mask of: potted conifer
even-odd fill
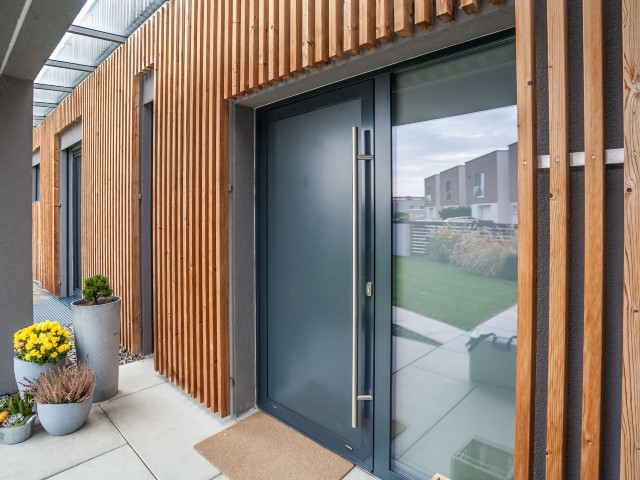
[[[118,390],[119,360],[121,299],[112,295],[113,291],[107,278],[103,275],[97,275],[83,280],[82,299],[72,303],[72,316],[78,362],[85,362],[90,368],[96,372],[96,384],[93,396],[94,402],[100,402],[115,396]]]

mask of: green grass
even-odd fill
[[[469,273],[457,267],[416,257],[395,256],[393,266],[394,271],[393,304],[397,306],[468,331],[515,304],[517,300],[517,286],[516,282],[489,277],[484,277]]]

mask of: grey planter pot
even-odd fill
[[[118,389],[120,333],[121,299],[115,296],[116,301],[110,303],[98,305],[82,305],[83,300],[72,302],[72,318],[73,322],[77,357],[78,362],[85,362],[91,369],[96,371],[96,384],[93,395],[94,402],[100,402],[116,396]]]
[[[6,428],[0,428],[0,444],[5,445],[12,445],[24,442],[26,440],[32,436],[34,422],[35,424],[36,416],[34,413],[27,421],[24,425],[18,427]]]
[[[50,434],[56,436],[66,435],[74,432],[83,426],[90,412],[93,400],[91,395],[85,401],[78,403],[50,404],[37,404],[37,414],[44,429]]]
[[[42,373],[49,373],[53,371],[57,371],[68,363],[66,355],[55,363],[48,363],[40,364],[32,362],[28,362],[14,357],[14,374],[20,394],[22,395],[26,389],[21,383],[25,383],[29,380],[34,381],[38,379]]]

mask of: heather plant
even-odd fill
[[[71,348],[71,344],[69,343],[70,333],[66,330],[57,322],[47,321],[34,324],[15,332],[14,337],[14,355],[19,359],[26,361],[40,364],[47,363],[55,363],[65,356]]]
[[[110,302],[113,291],[106,276],[100,274],[84,279],[83,283],[82,296],[87,303],[91,305],[101,304]]]
[[[87,399],[91,394],[95,385],[96,379],[95,371],[90,370],[87,365],[82,363],[77,365],[67,367],[58,371],[54,371],[42,375],[34,382],[27,382],[24,386],[28,388],[32,393],[37,404],[47,404],[80,403]]]

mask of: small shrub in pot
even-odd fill
[[[96,374],[86,364],[80,364],[67,367],[59,371],[43,374],[36,382],[29,382],[25,385],[32,393],[35,400],[40,421],[46,431],[53,435],[64,435],[74,432],[84,425],[91,409],[93,392],[96,381]]]
[[[108,280],[103,274],[84,279],[82,293],[83,299],[72,303],[72,311],[77,357],[79,361],[87,363],[90,368],[96,372],[96,384],[94,394],[94,401],[99,402],[106,400],[114,396],[118,390],[120,333],[120,298],[112,296],[113,292]]]
[[[33,410],[33,399],[29,394],[25,394],[23,399],[19,394],[0,396],[0,444],[11,445],[23,442],[31,437],[35,420],[35,414]]]

